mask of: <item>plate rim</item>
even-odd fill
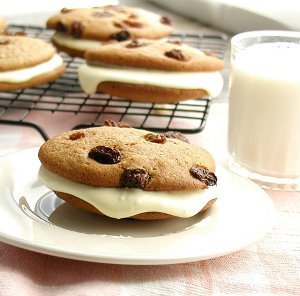
[[[268,218],[262,227],[258,230],[248,239],[244,239],[240,245],[234,249],[230,248],[224,249],[224,251],[217,254],[209,253],[205,255],[197,254],[198,255],[188,254],[178,258],[173,255],[153,258],[152,256],[147,258],[142,255],[133,256],[132,254],[123,255],[105,253],[99,254],[92,254],[87,251],[84,252],[72,249],[63,249],[60,247],[49,246],[35,241],[31,241],[5,233],[0,228],[0,241],[5,243],[31,251],[58,257],[92,262],[116,264],[141,265],[164,265],[171,264],[186,263],[210,259],[222,256],[241,250],[257,241],[261,239],[271,227],[275,216],[275,208],[271,198],[265,191],[253,182],[235,174],[222,167],[217,165],[217,168],[246,182],[256,190],[265,196],[264,202],[268,205]],[[8,158],[17,154],[28,153],[37,155],[38,147],[37,147],[10,153],[0,157],[0,163],[7,158]],[[132,238],[130,239],[148,240],[156,237],[144,237],[140,238]],[[60,229],[60,231],[71,231],[52,225],[53,226]],[[34,220],[33,223],[40,223]]]

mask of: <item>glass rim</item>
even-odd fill
[[[243,46],[239,46],[236,44],[242,40],[244,40],[248,38],[257,37],[272,37],[270,36],[279,37],[288,37],[299,38],[299,44],[300,42],[300,31],[279,30],[258,30],[256,31],[252,31],[244,32],[234,35],[231,39],[231,46],[233,46],[236,48],[243,48]]]

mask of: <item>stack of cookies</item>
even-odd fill
[[[178,42],[171,42],[166,39],[173,31],[170,19],[142,9],[115,5],[99,7],[75,9],[62,9],[59,14],[51,17],[47,22],[47,27],[56,31],[52,38],[52,42],[59,50],[64,51],[72,56],[82,57],[86,58],[86,64],[79,68],[79,81],[84,92],[91,94],[98,92],[102,92],[130,100],[148,102],[173,103],[184,100],[199,98],[206,96],[215,97],[222,91],[223,81],[219,72],[223,66],[223,62],[217,58],[210,56],[199,50]],[[0,39],[0,90],[6,91],[35,86],[54,80],[64,73],[65,67],[61,58],[56,53],[54,47],[40,40],[27,37],[3,35]],[[0,31],[6,30],[6,21],[0,21]]]
[[[54,45],[59,49],[73,56],[84,57],[88,62],[79,69],[79,81],[84,92],[90,94],[101,92],[129,100],[146,102],[173,103],[184,100],[199,98],[206,96],[215,97],[219,95],[223,86],[223,81],[219,72],[223,67],[223,62],[216,57],[210,56],[199,50],[178,42],[170,42],[166,39],[172,31],[171,22],[168,17],[158,15],[141,9],[121,6],[105,6],[96,8],[74,9],[63,9],[61,13],[50,18],[47,23],[48,27],[56,31],[52,38]]]

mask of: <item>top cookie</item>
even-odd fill
[[[126,7],[114,5],[108,5],[110,6],[76,9],[62,9],[61,13],[50,18],[47,23],[48,28],[71,35],[76,38],[90,39],[103,41],[112,40],[123,41],[132,38],[138,38],[159,39],[168,36],[172,31],[171,23],[169,19],[139,8]]]
[[[110,65],[144,68],[171,71],[218,71],[223,68],[223,61],[215,57],[206,54],[200,50],[179,42],[163,41],[157,41],[138,39],[140,40],[127,41],[119,43],[106,44],[106,45],[88,50],[85,55],[88,63],[91,64],[98,62]]]
[[[43,165],[51,172],[76,182],[93,186],[110,187],[131,187],[138,188],[148,191],[170,191],[191,190],[207,188],[211,180],[215,167],[214,161],[207,151],[199,147],[176,139],[172,139],[143,130],[124,127],[107,126],[67,132],[49,140],[40,148],[39,157]]]
[[[44,62],[52,58],[56,51],[53,46],[41,40],[22,36],[0,36],[0,71],[4,71],[15,70],[34,66]]]

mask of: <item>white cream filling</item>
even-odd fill
[[[216,97],[221,93],[223,86],[223,80],[221,74],[218,72],[188,72],[166,71],[137,68],[123,68],[96,66],[85,64],[80,66],[78,72],[80,84],[83,90],[88,94],[96,93],[98,85],[103,82],[111,82],[130,83],[142,85],[147,85],[180,89],[203,89],[212,97]]]
[[[88,39],[83,39],[75,38],[71,36],[64,33],[57,32],[52,36],[52,40],[53,40],[59,45],[78,50],[83,51],[89,50],[102,44],[102,42],[100,41]]]
[[[119,188],[114,188],[94,187],[74,182],[50,172],[42,165],[39,171],[39,180],[50,189],[54,191],[66,193],[76,196],[91,204],[96,208],[107,216],[119,219],[129,217],[140,213],[151,212],[159,212],[185,218],[190,217],[196,214],[211,200],[218,197],[216,186],[204,190],[182,191],[175,191],[171,192],[163,191],[144,191],[139,189]]]
[[[25,82],[35,77],[40,75],[51,71],[63,64],[63,61],[61,57],[57,54],[55,54],[51,59],[43,63],[30,67],[16,70],[4,71],[0,72],[0,82],[18,83]]]

